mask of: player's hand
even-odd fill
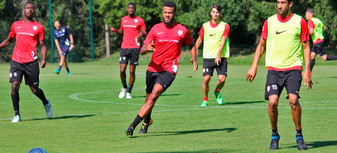
[[[46,64],[45,60],[43,58],[41,61],[41,68],[44,68]]]
[[[251,67],[246,76],[246,80],[251,82],[252,83],[256,75],[256,69],[252,68]]]
[[[217,56],[215,59],[215,63],[216,63],[218,67],[221,62],[221,57]]]
[[[111,32],[114,33],[115,33],[117,29],[113,27],[111,27]]]
[[[198,70],[198,66],[197,62],[192,59],[191,58],[191,63],[193,63],[194,67],[193,73],[194,72],[197,70]]]
[[[147,44],[147,49],[150,50],[155,51],[155,42],[153,40],[148,46]]]
[[[313,83],[310,76],[310,72],[308,71],[309,72],[305,72],[303,77],[304,79],[304,84],[307,85],[308,90],[312,88]]]
[[[62,55],[62,51],[59,51],[59,55],[61,56]]]
[[[75,47],[74,46],[72,43],[70,46],[70,50],[71,50]]]

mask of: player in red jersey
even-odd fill
[[[0,44],[0,48],[3,48],[7,46],[16,38],[16,44],[13,52],[12,59],[10,67],[10,81],[12,85],[11,94],[12,101],[15,113],[15,115],[12,121],[14,123],[21,121],[19,110],[19,90],[23,75],[25,78],[25,84],[29,86],[32,92],[42,101],[48,117],[51,117],[53,112],[50,103],[46,98],[43,92],[39,87],[39,70],[37,57],[36,52],[36,46],[38,42],[40,42],[42,59],[41,60],[41,68],[45,68],[46,47],[43,42],[44,38],[44,31],[43,26],[39,23],[33,20],[34,10],[34,4],[31,2],[25,2],[23,11],[24,15],[24,20],[14,22],[11,27],[10,33],[7,39]]]
[[[143,125],[139,132],[140,133],[147,133],[148,126],[152,123],[151,114],[153,108],[156,101],[159,97],[172,83],[175,78],[178,68],[179,59],[181,54],[182,45],[183,43],[187,45],[191,48],[191,54],[192,58],[191,61],[194,65],[194,71],[198,70],[198,65],[196,61],[196,49],[193,45],[191,37],[189,31],[182,25],[177,23],[174,19],[176,15],[176,3],[170,1],[164,2],[163,11],[163,18],[164,22],[154,25],[147,36],[141,49],[141,54],[143,55],[147,53],[151,50],[153,51],[152,59],[148,66],[146,74],[146,94],[145,103],[140,110],[132,124],[126,129],[125,133],[131,136],[133,135],[133,131],[138,124],[144,119]]]
[[[123,41],[121,46],[120,57],[120,76],[123,86],[122,90],[119,95],[119,98],[124,98],[124,97],[126,93],[126,98],[128,99],[132,98],[131,95],[132,88],[135,80],[135,73],[136,67],[138,64],[140,44],[139,41],[142,36],[147,34],[146,31],[146,27],[143,19],[135,15],[136,8],[136,4],[132,3],[129,3],[128,5],[127,12],[128,10],[128,15],[123,17],[121,20],[120,25],[120,29],[117,29],[113,27],[111,27],[111,32],[121,34],[123,34]],[[129,85],[127,88],[126,77],[126,72],[125,74],[126,68],[129,60],[130,58],[130,63],[129,70],[130,74],[129,81]]]

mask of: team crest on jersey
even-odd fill
[[[178,30],[178,35],[181,36],[182,36],[183,32],[182,30]]]
[[[62,29],[62,32],[65,32],[65,29]]]
[[[138,19],[134,19],[134,22],[137,23],[138,21]]]
[[[33,30],[37,30],[37,26],[33,26]]]

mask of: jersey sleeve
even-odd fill
[[[309,34],[308,25],[305,19],[303,17],[301,20],[301,41],[304,42],[309,40]]]
[[[225,30],[223,34],[223,36],[228,37],[229,35],[230,28],[229,24],[226,24],[225,26]]]
[[[154,35],[155,33],[154,26],[149,32],[147,36],[146,35],[146,39],[142,42],[146,45],[147,45],[151,43],[151,42],[155,40],[155,36]]]
[[[204,38],[204,27],[202,26],[200,30],[199,35],[201,38]]]
[[[146,30],[146,26],[144,21],[145,20],[141,19],[140,29],[143,31]]]
[[[39,32],[39,40],[44,40],[44,29],[42,25],[41,26]]]
[[[262,28],[261,38],[265,39],[266,40],[268,36],[268,18],[267,21],[266,19]]]
[[[123,22],[123,17],[120,21],[120,29],[123,30],[124,30],[123,26],[122,22],[123,24],[122,20]]]
[[[70,30],[67,28],[65,28],[65,30],[68,35],[71,34]]]
[[[188,29],[186,29],[184,39],[184,44],[189,45],[194,41],[192,39],[190,33]]]
[[[11,26],[10,32],[9,35],[10,37],[15,38],[16,36],[14,24],[14,22]]]
[[[56,39],[57,39],[56,31],[54,29],[53,34],[53,38]]]
[[[315,27],[315,26],[312,20],[309,20],[308,22],[309,28],[310,28],[314,29]]]

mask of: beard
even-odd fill
[[[163,19],[164,23],[167,25],[171,24],[172,22],[173,24],[174,19],[174,15],[169,22],[165,22],[164,16]]]

